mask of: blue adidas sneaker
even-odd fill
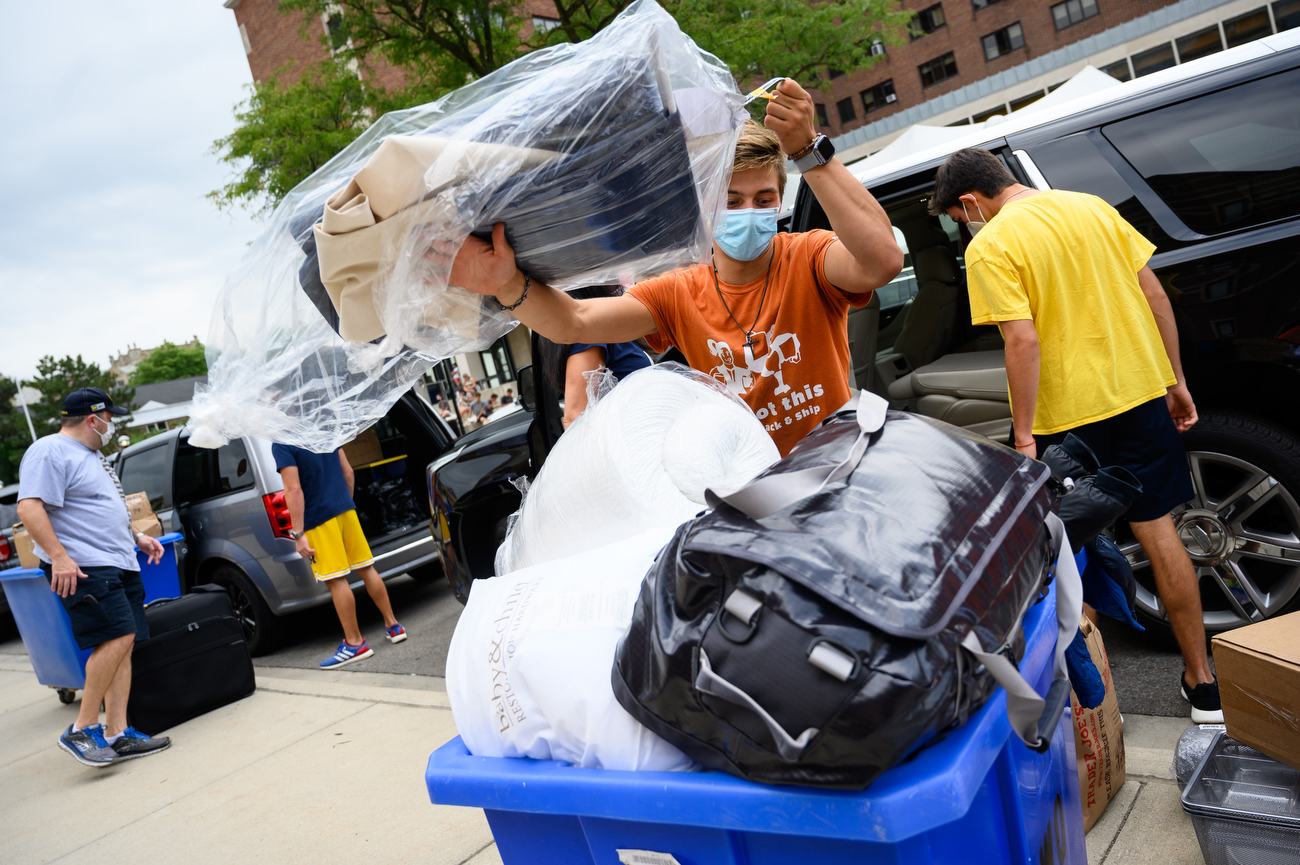
[[[334,669],[369,657],[374,653],[363,638],[362,643],[357,646],[348,645],[345,641],[340,644],[336,653],[318,664],[323,669]]]

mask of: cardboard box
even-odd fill
[[[1300,611],[1218,635],[1213,638],[1213,652],[1227,731],[1229,736],[1291,767],[1300,768]]]
[[[14,543],[20,562],[20,566],[24,569],[37,569],[41,567],[41,562],[34,553],[33,542],[22,523],[18,523],[13,526],[14,532]]]
[[[152,510],[147,493],[139,492],[126,495],[127,505],[131,515],[131,520],[134,532],[138,533],[142,532],[147,535],[155,538],[160,537],[163,533],[161,522]]]
[[[353,468],[359,468],[384,459],[382,450],[376,430],[372,427],[362,433],[353,441],[343,446],[344,452]]]

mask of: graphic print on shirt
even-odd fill
[[[733,350],[726,341],[708,339],[709,351],[721,361],[720,365],[710,371],[731,393],[740,398],[754,385],[756,378],[775,377],[777,384],[774,394],[781,395],[791,391],[791,386],[785,382],[782,367],[786,364],[799,364],[801,357],[798,335],[792,332],[773,337],[775,326],[769,331],[752,334],[744,344],[744,367],[736,367]]]

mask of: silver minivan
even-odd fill
[[[190,446],[185,430],[173,430],[127,448],[116,458],[116,467],[126,492],[145,491],[165,530],[184,535],[176,544],[183,591],[196,584],[217,583],[228,590],[254,656],[270,651],[279,640],[282,616],[331,601],[327,587],[315,580],[310,565],[296,553],[283,488],[268,441],[251,437],[236,439],[216,450]],[[412,390],[403,396],[373,429],[383,458],[356,467],[354,500],[380,575],[386,579],[406,574],[422,581],[443,579],[441,557],[430,533],[430,514],[423,467],[446,451],[456,436],[425,399]]]

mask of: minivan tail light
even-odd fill
[[[263,501],[272,529],[274,537],[292,539],[289,533],[292,528],[292,522],[284,491],[263,495]]]
[[[8,538],[0,537],[0,561],[7,560],[12,554],[12,550]]]

